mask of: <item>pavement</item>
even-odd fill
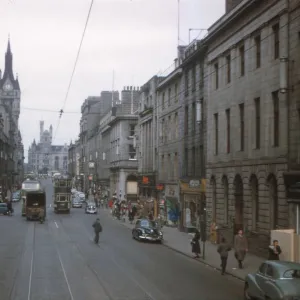
[[[193,234],[189,234],[184,232],[180,232],[177,228],[164,226],[162,230],[163,232],[164,240],[163,245],[185,256],[192,257],[193,255],[191,252],[191,247],[190,243],[193,237]],[[261,264],[265,259],[248,253],[244,262],[244,269],[238,269],[238,264],[234,256],[234,251],[231,251],[228,258],[227,265],[227,269],[226,273],[235,277],[241,280],[245,280],[247,274],[256,272]],[[220,258],[217,249],[218,245],[212,244],[209,240],[205,243],[201,243],[201,258],[196,260],[206,265],[216,269],[220,271]],[[135,226],[127,220],[125,222],[117,220],[116,221],[129,229],[131,229]],[[105,209],[106,213],[110,215],[110,210]]]
[[[219,271],[205,265],[197,263],[196,260],[181,254],[163,245],[138,242],[132,239],[128,228],[115,221],[106,211],[102,210],[98,213],[103,227],[99,245],[93,244],[93,230],[92,225],[97,216],[85,215],[84,208],[72,209],[71,215],[55,214],[50,206],[52,199],[52,183],[46,180],[45,184],[49,205],[47,211],[47,219],[45,223],[27,221],[21,215],[21,204],[14,204],[15,215],[11,217],[5,216],[0,216],[1,237],[0,242],[0,300],[137,300],[243,300],[243,282],[231,276],[222,276]]]

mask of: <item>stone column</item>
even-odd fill
[[[120,193],[121,195],[120,199],[123,200],[124,200],[124,197],[126,193],[126,174],[124,170],[125,169],[120,169],[119,174],[119,179],[118,192],[117,190],[118,195],[118,197]]]

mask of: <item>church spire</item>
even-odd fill
[[[8,39],[7,50],[5,56],[5,67],[4,71],[3,78],[8,78],[12,80],[14,80],[13,69],[13,56],[11,50],[10,38]]]

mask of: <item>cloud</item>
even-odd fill
[[[142,85],[155,74],[171,65],[176,55],[177,37],[177,0],[95,0],[93,9],[65,110],[80,112],[81,103],[89,96],[100,95],[101,90],[112,90],[112,70],[115,69],[115,90],[127,85]],[[20,126],[26,151],[34,138],[39,139],[39,121],[43,118],[47,127],[51,124],[56,128],[58,121],[58,113],[47,112],[46,110],[58,110],[62,108],[91,0],[42,0],[15,0],[13,1],[2,1],[0,13],[0,63],[3,67],[8,34],[10,33],[14,60],[14,70],[19,73],[19,78],[22,91],[21,107],[42,108],[46,111],[21,110]],[[224,0],[180,0],[180,39],[188,43],[189,28],[208,28],[224,11]],[[61,120],[56,139],[56,143],[68,142],[78,136],[80,114],[70,114],[66,113]],[[191,38],[197,37],[198,31],[191,33]]]

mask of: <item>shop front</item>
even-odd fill
[[[155,175],[151,174],[152,175],[142,175],[138,176],[139,199],[142,205],[146,207],[145,209],[150,211],[154,209],[154,199],[156,199],[156,187],[155,183],[156,183]]]
[[[164,210],[166,220],[166,224],[170,226],[178,226],[179,224],[180,209],[179,194],[179,188],[177,184],[166,184],[165,186],[164,201],[164,206],[165,212]]]
[[[196,230],[200,230],[200,220],[201,216],[205,210],[206,202],[205,194],[206,190],[205,179],[200,180],[198,179],[194,179],[189,181],[180,181],[180,201],[181,211],[180,226],[183,231],[190,232],[195,232]]]

